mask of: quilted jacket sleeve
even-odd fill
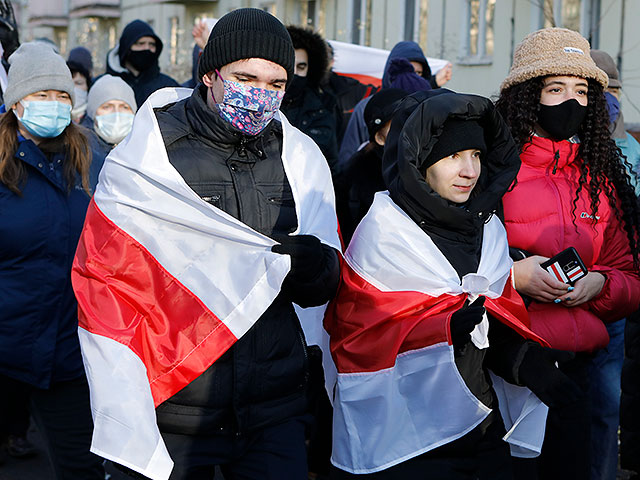
[[[601,319],[606,322],[612,322],[625,317],[638,309],[640,302],[640,279],[638,270],[634,266],[627,236],[622,221],[618,220],[612,214],[612,220],[605,232],[605,238],[601,254],[591,269],[606,276],[606,280],[602,290],[589,304],[589,308]]]

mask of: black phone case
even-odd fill
[[[578,253],[574,247],[569,247],[556,255],[547,261],[541,264],[541,267],[545,269],[561,282],[572,285],[579,279],[586,275],[588,271]]]

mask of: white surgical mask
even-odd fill
[[[97,116],[94,123],[96,133],[105,141],[110,144],[116,144],[123,140],[128,135],[132,128],[134,117],[134,113],[125,113],[117,112],[108,114]]]
[[[87,99],[88,93],[87,91],[76,86],[74,88],[75,100],[75,104],[71,112],[72,118],[76,119],[84,115],[86,111],[87,107]]]

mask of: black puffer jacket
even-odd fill
[[[297,284],[295,290],[285,288],[252,328],[206,371],[190,384],[157,408],[158,423],[162,431],[191,434],[240,433],[261,428],[304,412],[306,408],[306,386],[308,375],[307,351],[299,321],[293,309],[292,301],[304,306],[319,305],[328,301],[335,291],[339,275],[337,253],[331,248],[323,245],[325,257],[325,270],[308,285]],[[289,233],[296,229],[297,221],[292,193],[281,159],[282,129],[280,122],[272,121],[262,133],[254,137],[247,137],[219,117],[206,103],[206,90],[201,84],[189,98],[155,111],[170,161],[192,189],[206,201],[223,210],[259,232],[268,235]]]
[[[459,95],[444,89],[419,92],[405,98],[396,109],[385,146],[382,164],[384,180],[392,198],[430,237],[456,270],[460,278],[471,272],[476,272],[479,265],[484,223],[498,210],[503,195],[516,177],[520,164],[518,151],[506,125],[489,99],[473,95]],[[442,131],[445,121],[451,117],[477,120],[484,129],[487,152],[483,155],[481,174],[470,199],[463,205],[454,204],[437,195],[428,185],[420,171]],[[470,341],[462,348],[456,348],[456,365],[471,392],[488,407],[496,408],[497,400],[487,372],[485,359],[488,350],[500,350],[500,354],[489,357],[496,363],[503,364],[489,367],[503,373],[507,381],[516,382],[511,370],[517,359],[517,349],[503,348],[514,341],[523,346],[526,340],[490,317],[490,348],[480,350]],[[473,455],[488,436],[497,442],[505,431],[498,413],[494,411],[476,428],[460,439],[426,453],[426,457]]]

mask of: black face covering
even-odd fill
[[[559,104],[551,106],[540,104],[540,109],[538,115],[538,124],[555,140],[563,140],[568,139],[577,133],[586,115],[587,107],[582,105],[575,99],[571,99]]]
[[[307,77],[300,76],[294,74],[293,78],[286,90],[287,97],[291,99],[296,98],[302,95],[307,86]]]
[[[143,71],[146,70],[154,64],[157,58],[156,53],[151,51],[152,50],[144,49],[146,50],[130,51],[126,58],[126,60],[130,63],[132,67],[139,71]]]

